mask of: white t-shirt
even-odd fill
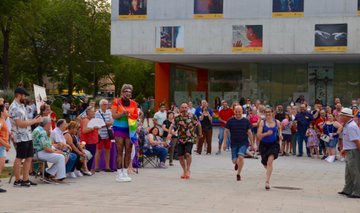
[[[160,127],[158,126],[160,133],[161,136],[163,132],[162,126],[163,122],[167,119],[167,112],[165,111],[163,112],[159,111],[155,113],[154,118],[155,119],[156,119],[158,123],[160,126]]]
[[[62,143],[66,144],[66,140],[64,136],[62,131],[57,127],[55,129],[51,131],[51,140],[55,142],[53,143]]]
[[[71,106],[70,105],[69,103],[65,103],[62,105],[63,113],[64,114],[68,114],[68,110],[69,111]]]

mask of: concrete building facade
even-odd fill
[[[138,0],[146,10],[140,18],[135,15],[123,18],[120,13],[126,0],[112,0],[111,54],[156,61],[155,81],[156,85],[155,98],[157,103],[162,101],[179,103],[190,100],[197,102],[205,97],[214,108],[217,99],[225,99],[231,102],[238,101],[242,98],[263,99],[272,104],[282,103],[286,104],[302,95],[312,104],[317,100],[326,105],[331,105],[335,96],[343,99],[345,103],[360,96],[360,16],[358,16],[359,0],[207,0]],[[221,6],[215,13],[206,11],[199,15],[200,7],[217,3]],[[260,29],[259,42],[252,42],[250,36],[256,29]],[[279,13],[275,7],[285,2],[288,10]],[[301,9],[292,11],[290,4],[302,4]]]

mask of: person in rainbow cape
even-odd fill
[[[124,84],[121,89],[121,93],[120,98],[115,98],[111,108],[112,114],[113,120],[114,118],[113,128],[117,149],[117,168],[116,181],[121,182],[130,182],[131,180],[128,174],[128,167],[131,162],[131,158],[132,146],[137,140],[136,134],[138,114],[137,103],[133,100],[131,100],[133,86],[129,84]],[[125,150],[125,156],[122,155]]]

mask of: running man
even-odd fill
[[[246,154],[250,141],[250,146],[253,146],[254,142],[253,139],[253,135],[251,129],[251,125],[248,119],[243,116],[243,107],[237,105],[234,110],[235,116],[227,121],[224,134],[223,141],[223,150],[226,151],[226,139],[228,134],[230,134],[232,161],[235,166],[234,169],[237,171],[236,180],[239,181],[241,180],[241,171],[244,165],[244,158]]]

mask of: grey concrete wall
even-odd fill
[[[182,54],[240,54],[238,53],[232,53],[232,25],[242,25],[262,24],[264,37],[263,42],[263,54],[318,54],[314,52],[314,32],[315,24],[325,24],[348,23],[348,49],[347,53],[360,53],[360,17],[356,17],[357,0],[305,0],[305,17],[301,18],[271,18],[272,6],[272,0],[224,0],[224,19],[215,19],[205,20],[192,18],[193,10],[193,0],[148,0],[148,20],[130,20],[128,21],[118,20],[118,0],[112,0],[112,22],[111,53],[115,55],[150,54],[157,54],[155,51],[155,28],[158,26],[183,26],[185,34],[185,52]],[[244,54],[253,54],[251,53],[241,53]]]
[[[148,20],[169,19],[192,19],[194,4],[194,0],[148,0]],[[224,18],[261,18],[272,17],[272,0],[224,0]],[[357,4],[357,0],[304,0],[304,6],[305,16],[356,16]],[[112,0],[112,20],[117,20],[118,14],[118,0]]]

